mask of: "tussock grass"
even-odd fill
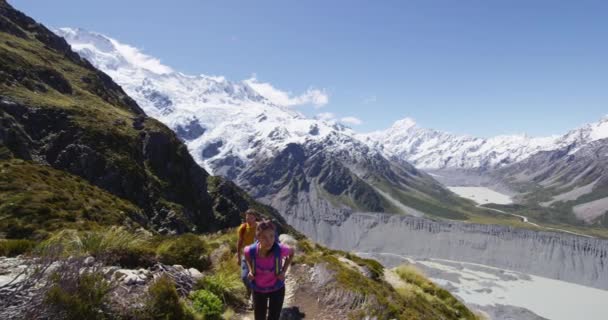
[[[220,267],[215,269],[215,273],[204,277],[198,281],[195,287],[198,289],[204,289],[213,293],[221,299],[225,304],[234,305],[243,305],[246,299],[246,291],[243,283],[240,277],[240,270],[232,260],[232,263],[227,262],[221,265],[225,268]],[[230,267],[232,265],[235,267]]]
[[[36,242],[30,240],[20,239],[5,239],[0,241],[0,256],[13,257],[21,254],[28,253],[34,248]]]
[[[182,234],[184,235],[174,236],[166,239],[160,244],[156,250],[158,260],[165,264],[173,265],[178,264],[188,268],[195,268],[199,270],[206,270],[210,267],[211,263],[208,256],[209,248],[207,244],[200,236],[192,234]]]
[[[68,229],[62,230],[54,234],[42,243],[40,247],[43,250],[49,247],[53,246],[62,247],[64,255],[80,256],[85,255],[97,256],[107,252],[127,250],[144,245],[149,238],[144,234],[131,232],[122,227],[113,226],[109,228],[95,231],[79,231],[72,229]]]
[[[79,231],[72,229],[68,229],[62,230],[53,234],[39,245],[36,250],[40,255],[51,254],[57,254],[64,257],[71,256],[75,257],[92,256],[109,264],[118,265],[129,268],[142,267],[146,267],[155,263],[154,250],[157,241],[149,234],[142,232],[131,231],[123,227],[113,226],[114,227],[105,228],[92,231]]]
[[[437,315],[447,316],[452,319],[459,319],[463,318],[470,319],[479,319],[478,316],[471,312],[463,303],[458,300],[446,290],[438,286],[426,278],[422,271],[411,265],[403,265],[398,267],[393,271],[405,282],[404,286],[398,288],[397,291],[405,300],[419,308],[431,311]]]

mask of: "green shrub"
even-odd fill
[[[18,239],[29,238],[35,233],[36,229],[33,225],[27,224],[16,219],[9,219],[4,221],[4,223],[0,222],[0,230],[5,230],[6,236],[8,238]]]
[[[223,310],[223,304],[221,300],[213,293],[209,291],[203,289],[192,292],[190,296],[193,302],[193,306],[196,312],[203,314],[206,320],[210,320],[221,319],[222,314]]]
[[[173,237],[161,243],[157,249],[157,257],[160,262],[171,265],[179,264],[187,268],[195,268],[202,271],[208,269],[211,263],[207,254],[208,248],[206,242],[196,235],[190,234],[184,234],[184,235]]]
[[[144,310],[145,315],[141,318],[150,319],[173,319],[178,320],[190,318],[190,314],[185,309],[179,298],[174,282],[168,276],[163,275],[154,282],[148,289],[148,297],[145,304]]]
[[[222,299],[223,303],[234,305],[244,303],[246,290],[240,277],[240,272],[228,272],[218,271],[217,273],[200,279],[195,286],[196,289],[204,289],[211,292]]]
[[[146,268],[154,265],[156,261],[155,253],[153,249],[145,246],[135,246],[119,249],[111,249],[104,254],[102,258],[107,264],[114,265],[118,265],[122,267],[132,269],[142,267]]]
[[[35,242],[30,240],[20,239],[8,239],[4,240],[0,240],[0,256],[13,257],[21,254],[28,253],[35,246]]]
[[[106,319],[107,317],[104,311],[108,293],[111,289],[111,285],[103,279],[103,275],[99,273],[83,273],[73,272],[70,274],[54,274],[51,278],[53,284],[47,292],[45,301],[54,313],[60,317],[66,319]]]

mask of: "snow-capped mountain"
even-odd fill
[[[467,218],[461,209],[470,204],[456,197],[429,176],[404,161],[389,161],[382,151],[358,139],[354,131],[336,122],[308,118],[291,108],[273,102],[252,86],[250,80],[231,82],[222,77],[184,75],[161,64],[158,60],[143,54],[136,49],[103,35],[76,29],[63,28],[55,31],[69,42],[73,49],[110,76],[149,114],[174,129],[186,143],[194,159],[212,174],[225,176],[240,185],[257,198],[278,208],[292,225],[302,227],[312,219],[331,221],[355,211],[393,212],[420,215],[424,213],[457,219]]]
[[[546,151],[560,149],[570,145],[576,145],[570,152],[574,152],[587,143],[608,137],[608,117],[605,118],[596,123],[589,124],[560,136],[538,137],[534,138],[523,135],[506,135],[489,138],[480,138],[464,135],[457,135],[420,127],[410,118],[397,121],[387,130],[358,135],[358,137],[372,145],[382,149],[386,154],[406,160],[422,169],[490,169],[500,167],[523,160],[540,151]]]
[[[254,90],[246,81],[232,82],[224,78],[204,75],[193,76],[173,71],[170,67],[162,65],[158,60],[143,54],[136,49],[100,34],[79,29],[62,28],[54,31],[66,39],[73,49],[120,84],[126,92],[138,102],[148,115],[155,117],[175,130],[182,139],[186,140],[192,155],[198,163],[213,174],[222,174],[234,179],[237,173],[233,167],[244,167],[253,157],[253,153],[270,155],[291,143],[302,143],[312,140],[322,140],[331,133],[353,135],[352,130],[332,121],[325,121],[307,118],[300,113],[290,108],[274,104]],[[221,164],[229,162],[230,167],[224,170]]]
[[[601,226],[608,226],[608,218],[605,208],[608,203],[605,190],[608,186],[606,151],[608,145],[608,116],[599,121],[582,126],[565,134],[548,137],[534,138],[523,135],[501,136],[485,139],[468,136],[460,136],[418,127],[412,119],[405,119],[398,121],[388,130],[357,136],[362,140],[382,150],[390,157],[406,160],[418,167],[433,173],[436,178],[447,185],[483,186],[516,195],[516,201],[528,207],[526,214],[531,218],[550,223],[582,224]]]
[[[534,163],[536,167],[557,167],[555,156],[533,156],[549,152],[566,156],[574,155],[591,143],[608,137],[608,117],[559,136],[533,138],[523,135],[499,136],[487,139],[452,134],[420,127],[410,118],[398,121],[389,129],[368,134],[359,134],[336,122],[308,118],[290,107],[274,103],[247,80],[234,83],[222,77],[202,75],[193,76],[180,73],[133,48],[103,35],[82,30],[63,28],[55,31],[70,43],[73,49],[115,80],[147,113],[173,128],[186,143],[194,159],[212,174],[225,176],[240,185],[257,198],[279,209],[291,224],[302,229],[309,227],[307,214],[315,213],[314,219],[332,221],[353,211],[398,212],[416,215],[429,214],[463,220],[474,209],[446,190],[430,176],[414,167],[430,170],[459,170],[489,177],[490,183],[501,187],[513,181],[514,171],[525,170],[526,163]],[[497,170],[520,164],[517,170]],[[526,184],[536,184],[534,180],[524,179]],[[534,188],[543,191],[542,184]]]
[[[590,142],[608,137],[608,116],[598,122],[586,125],[565,134],[546,137],[530,137],[526,135],[505,135],[487,138],[458,135],[420,127],[410,117],[397,121],[388,129],[367,134],[357,134],[350,129],[334,122],[307,118],[293,109],[274,104],[253,89],[246,81],[232,82],[220,77],[202,75],[192,76],[173,71],[170,67],[161,64],[157,59],[144,55],[136,49],[103,35],[79,29],[62,28],[55,31],[68,41],[74,50],[112,77],[142,106],[147,113],[174,128],[182,138],[186,139],[196,160],[208,170],[215,172],[213,162],[230,156],[239,163],[247,163],[252,151],[250,137],[271,137],[255,145],[272,152],[290,143],[299,143],[310,140],[322,141],[330,132],[338,131],[363,142],[389,156],[405,160],[422,169],[470,169],[475,168],[490,169],[500,167],[523,160],[540,151],[556,150],[572,145],[571,153]]]

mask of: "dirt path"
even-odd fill
[[[286,281],[286,289],[285,298],[283,306],[281,320],[297,320],[301,319],[312,320],[340,320],[344,319],[344,315],[333,314],[329,311],[324,309],[318,302],[318,292],[311,287],[310,282],[310,268],[304,265],[294,265],[288,270]],[[241,311],[235,315],[235,320],[254,320],[253,311]]]

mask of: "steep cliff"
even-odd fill
[[[288,219],[289,223],[311,237],[334,248],[366,252],[385,252],[410,256],[416,258],[436,258],[477,263],[576,283],[597,288],[608,289],[608,240],[575,236],[562,233],[541,232],[495,225],[485,225],[456,222],[434,221],[417,217],[356,213],[337,223],[323,223],[311,224],[303,220]]]

